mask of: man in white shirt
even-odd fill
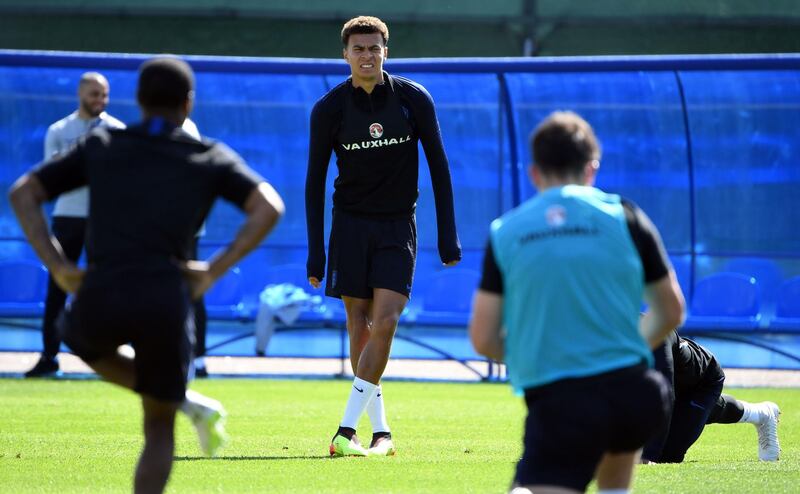
[[[105,126],[111,128],[125,128],[125,124],[105,112],[109,99],[109,85],[107,79],[99,72],[86,72],[81,76],[78,87],[78,109],[49,127],[46,135],[44,149],[44,160],[48,160],[71,149],[79,138],[97,126]],[[55,204],[52,215],[52,231],[68,258],[73,262],[77,262],[84,247],[86,226],[86,219],[88,212],[88,189],[84,187],[59,197]],[[51,277],[49,281],[42,328],[43,350],[40,358],[36,365],[24,375],[28,377],[45,377],[59,373],[58,355],[61,339],[56,328],[56,320],[64,306],[67,295],[56,285]]]

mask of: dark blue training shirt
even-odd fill
[[[306,211],[309,248],[308,275],[322,280],[325,267],[324,232],[325,181],[331,152],[336,152],[338,173],[334,185],[333,203],[335,209],[361,216],[383,219],[411,217],[414,213],[418,196],[418,142],[422,143],[429,164],[436,206],[439,251],[442,262],[461,259],[461,250],[455,227],[452,186],[448,164],[432,99],[423,86],[405,78],[384,73],[385,83],[376,86],[370,95],[361,88],[353,88],[351,78],[338,85],[319,100],[312,109],[308,169],[306,183]]]
[[[190,258],[194,238],[216,198],[220,197],[242,208],[250,193],[263,179],[246,165],[236,154],[223,144],[209,140],[198,141],[174,126],[158,118],[123,130],[97,128],[80,140],[70,152],[42,164],[34,172],[50,199],[81,186],[89,185],[90,198],[87,237],[87,257],[91,266],[99,270],[155,261],[165,263]]]

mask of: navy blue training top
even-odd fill
[[[333,203],[335,209],[359,216],[381,219],[410,218],[414,213],[418,196],[418,142],[422,143],[428,161],[435,199],[440,260],[445,263],[462,258],[455,224],[452,187],[449,168],[432,99],[423,86],[405,78],[384,73],[384,83],[377,85],[369,95],[361,88],[354,88],[351,79],[344,81],[321,98],[311,112],[309,154],[305,196],[309,252],[307,264],[308,276],[322,279],[325,271],[324,227],[325,182],[331,152],[336,152],[338,173],[334,185]]]
[[[172,264],[172,260],[190,259],[194,237],[218,196],[241,208],[252,191],[263,179],[245,164],[239,156],[223,144],[206,139],[199,141],[162,119],[153,119],[124,130],[98,128],[80,139],[71,151],[39,165],[33,172],[42,184],[49,199],[84,185],[89,185],[90,200],[87,230],[87,257],[92,269],[101,271],[145,263]]]

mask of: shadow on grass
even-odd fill
[[[210,458],[201,456],[177,456],[172,459],[175,461],[258,461],[281,460],[317,460],[330,458],[330,455],[320,455],[318,456],[223,456],[214,458]]]

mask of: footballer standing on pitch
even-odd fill
[[[16,181],[10,193],[11,203],[28,240],[57,283],[66,291],[77,295],[60,322],[67,345],[105,380],[140,393],[144,418],[144,445],[135,474],[134,492],[163,492],[173,463],[175,414],[180,409],[193,421],[205,454],[214,456],[226,439],[222,424],[225,413],[220,403],[186,389],[194,339],[192,305],[212,284],[262,240],[282,215],[284,206],[276,191],[222,143],[192,138],[179,128],[193,107],[194,76],[188,64],[175,58],[157,58],[146,61],[140,68],[137,97],[144,121],[125,130],[96,129],[80,140],[71,151],[42,164]],[[85,273],[66,257],[58,242],[51,238],[40,206],[61,194],[88,184],[90,197],[87,231],[87,269]],[[234,240],[206,262],[189,260],[195,235],[218,196],[238,206],[247,215]],[[134,359],[119,352],[118,347],[129,342],[135,350]]]
[[[307,266],[308,281],[317,289],[326,274],[326,256],[324,242],[325,181],[331,152],[336,153],[338,174],[334,184],[332,223],[327,262],[326,295],[343,299],[350,342],[351,364],[355,377],[343,418],[330,446],[331,456],[393,455],[395,450],[385,415],[380,380],[385,369],[399,318],[410,297],[417,247],[415,209],[418,196],[418,142],[422,143],[428,161],[435,199],[438,233],[438,249],[443,265],[455,265],[461,258],[461,250],[456,231],[450,174],[432,98],[422,86],[406,78],[388,75],[382,68],[388,53],[388,28],[379,18],[360,16],[345,23],[341,35],[344,57],[351,69],[351,77],[331,90],[316,103],[312,111],[306,191],[306,211],[309,248]],[[360,444],[355,434],[356,425],[365,408],[372,424],[373,434],[369,452]]]

